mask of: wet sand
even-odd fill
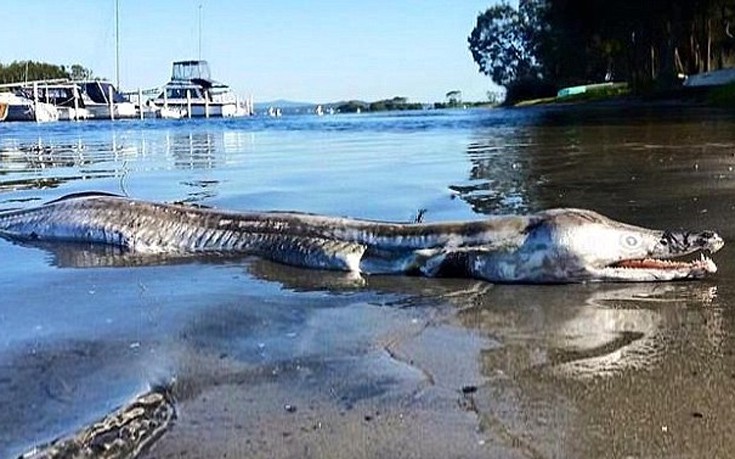
[[[206,387],[199,387],[195,396],[178,403],[179,417],[175,426],[145,457],[260,457],[264,458],[311,457],[476,457],[490,451],[506,453],[510,451],[499,444],[485,446],[487,436],[478,431],[477,417],[470,396],[463,394],[462,387],[474,387],[477,375],[454,373],[451,381],[436,381],[433,369],[419,366],[424,362],[405,362],[395,358],[386,348],[332,360],[302,361],[277,366],[255,377],[226,378],[227,382],[216,380]]]
[[[182,321],[178,332],[166,339],[139,330],[137,342],[107,336],[88,341],[72,340],[46,347],[38,346],[8,364],[15,370],[3,382],[2,440],[29,439],[9,450],[14,455],[51,438],[49,432],[68,435],[145,392],[148,384],[171,380],[177,416],[165,434],[140,456],[147,458],[209,457],[315,458],[390,457],[726,457],[734,448],[735,365],[729,328],[732,319],[728,289],[709,281],[638,285],[498,286],[472,281],[383,277],[368,278],[360,285],[335,273],[318,273],[254,261],[249,271],[280,285],[284,293],[276,300],[264,294],[211,305]],[[224,279],[231,279],[231,270],[213,269]],[[182,266],[183,276],[194,267]]]
[[[725,350],[729,338],[723,329],[716,295],[711,285],[682,284],[663,286],[599,287],[496,287],[463,299],[440,316],[401,326],[384,335],[377,335],[366,351],[330,359],[292,361],[248,375],[194,379],[187,384],[189,392],[179,403],[179,418],[173,428],[143,457],[154,458],[195,457],[419,457],[726,457],[735,447],[732,402],[735,398],[735,374],[732,353]],[[204,357],[195,373],[211,375],[210,364],[222,371],[231,364]]]

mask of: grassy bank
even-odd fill
[[[552,97],[524,100],[508,106],[521,107],[544,105],[552,105],[596,103],[679,103],[683,105],[701,105],[717,107],[728,107],[735,108],[735,83],[721,86],[703,87],[682,87],[666,90],[655,90],[634,94],[625,82],[610,86],[591,89],[583,93],[559,97]]]
[[[558,97],[560,96],[527,100],[521,101],[513,105],[517,107],[530,106],[548,104],[594,102],[599,101],[612,100],[630,96],[631,92],[627,83],[615,83],[607,86],[591,87],[584,92]]]

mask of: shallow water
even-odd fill
[[[196,433],[205,438],[230,430],[230,417],[197,428],[197,398],[221,384],[249,381],[237,394],[268,393],[272,404],[259,405],[258,427],[238,418],[242,436],[262,439],[236,451],[250,456],[283,457],[310,444],[317,453],[322,442],[343,441],[345,458],[361,446],[363,423],[379,410],[392,428],[365,444],[362,453],[400,447],[437,456],[441,454],[588,457],[612,452],[616,456],[724,455],[733,449],[734,350],[735,258],[730,244],[714,256],[720,272],[702,282],[650,285],[494,286],[476,281],[375,276],[361,281],[336,273],[300,270],[254,259],[230,260],[206,259],[146,266],[115,266],[114,259],[72,247],[23,247],[0,239],[0,259],[5,261],[0,279],[0,457],[16,455],[31,446],[71,432],[100,417],[158,381],[177,380],[183,409],[177,425],[161,442],[161,457],[199,446],[181,440]],[[557,206],[590,208],[622,221],[658,228],[716,229],[728,243],[735,239],[731,218],[735,203],[735,114],[694,108],[601,109],[565,110],[543,108],[215,120],[86,122],[43,125],[0,123],[0,210],[31,206],[71,193],[97,189],[151,200],[184,202],[237,210],[293,210],[408,222],[425,208],[424,221],[479,219],[486,214],[529,212]],[[327,425],[346,413],[358,413],[353,430],[333,430],[316,440],[304,434],[301,417],[283,418],[282,397],[313,404],[312,417]],[[435,432],[436,441],[414,442],[415,432],[397,421],[403,409],[415,414],[414,424]],[[277,446],[286,427],[302,433]],[[272,423],[277,434],[272,439],[261,431]],[[209,444],[210,456],[231,452]]]

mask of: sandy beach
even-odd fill
[[[195,457],[328,457],[333,458],[418,457],[662,457],[725,456],[733,447],[733,414],[728,401],[734,399],[732,355],[720,352],[722,344],[709,319],[692,307],[712,307],[708,287],[688,285],[674,288],[562,288],[562,293],[531,287],[529,294],[510,287],[491,288],[472,297],[475,305],[458,310],[445,307],[440,317],[396,321],[390,333],[375,335],[373,342],[360,352],[318,361],[298,360],[273,367],[236,371],[237,364],[213,357],[196,358],[194,373],[210,376],[183,384],[176,425],[143,457],[154,458]],[[511,294],[517,302],[517,312],[492,307]],[[559,299],[580,301],[577,311],[560,311]],[[539,295],[550,300],[543,307],[531,299]]]

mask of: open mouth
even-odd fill
[[[649,258],[641,259],[633,259],[623,260],[612,264],[610,267],[628,269],[665,270],[701,270],[707,272],[714,273],[717,269],[715,264],[709,256],[700,252],[699,258],[693,260],[685,261]]]

